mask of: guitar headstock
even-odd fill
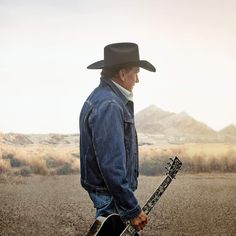
[[[170,162],[167,163],[167,168],[166,166],[167,172],[166,174],[170,176],[172,179],[175,178],[175,177],[177,173],[181,167],[182,166],[182,162],[179,160],[177,156],[174,159],[170,158]]]

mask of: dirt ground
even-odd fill
[[[0,178],[0,236],[10,235],[41,236],[57,235],[60,236],[84,235],[93,221],[95,211],[86,193],[81,187],[79,181],[79,175],[71,175],[67,176],[57,176],[45,177],[41,176],[9,178]],[[196,175],[178,175],[165,192],[149,216],[149,223],[141,235],[146,236],[169,235],[236,235],[236,174],[200,174]],[[139,188],[136,193],[136,195],[142,205],[148,197],[163,180],[165,176],[151,177],[141,176],[139,180]]]

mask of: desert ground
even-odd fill
[[[0,236],[15,235],[30,235],[43,236],[56,235],[61,236],[84,235],[93,221],[95,211],[86,193],[80,185],[79,174],[74,175],[48,176],[33,175],[29,177],[13,176],[0,179]],[[236,235],[236,173],[229,174],[225,173],[211,174],[182,174],[180,173],[167,189],[149,216],[149,223],[140,235],[146,236],[169,235]],[[135,194],[142,205],[148,197],[162,181],[165,176],[141,176],[139,179],[139,187]]]

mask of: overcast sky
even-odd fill
[[[106,44],[117,42],[135,42],[139,44],[141,59],[146,59],[156,66],[157,73],[140,70],[140,83],[136,85],[134,91],[135,113],[152,104],[165,110],[178,113],[184,111],[196,119],[205,123],[214,129],[219,130],[232,123],[236,124],[236,110],[235,106],[236,96],[236,0],[122,0],[118,1],[104,0],[0,0],[0,131],[5,132],[40,133],[79,133],[79,115],[83,102],[92,90],[98,85],[100,70],[86,70],[87,65],[99,60],[103,59],[103,49]]]

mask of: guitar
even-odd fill
[[[128,223],[125,224],[120,218],[118,214],[111,214],[110,216],[104,217],[101,216],[97,218],[86,235],[87,236],[137,236],[138,234],[134,228]],[[148,215],[162,195],[171,182],[175,177],[182,165],[182,162],[177,158],[179,157],[175,157],[174,160],[171,157],[169,163],[167,163],[167,168],[166,166],[167,171],[166,175],[167,175],[163,182],[161,184],[150,197],[146,203],[143,207],[142,210]]]

